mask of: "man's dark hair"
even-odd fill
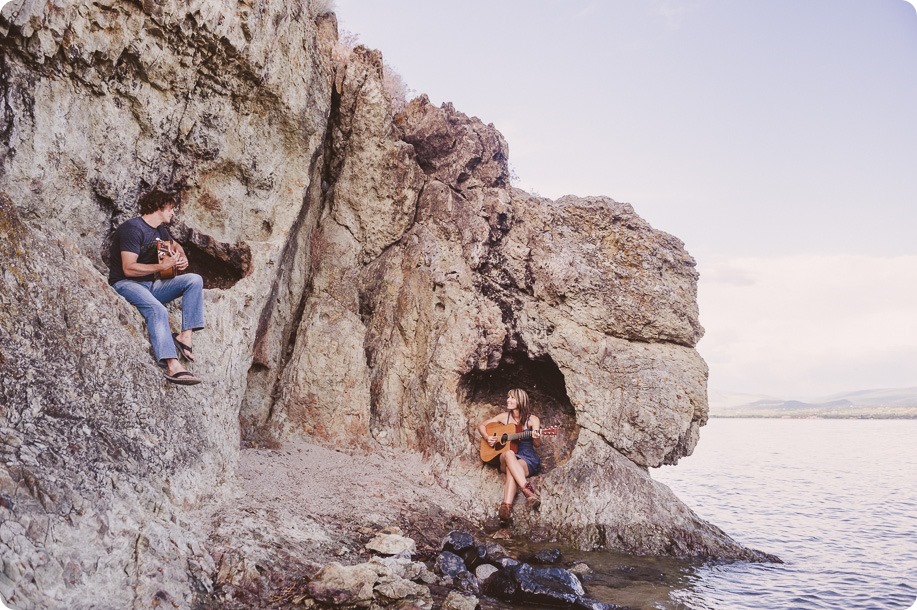
[[[154,190],[142,196],[139,201],[140,215],[151,214],[166,207],[171,204],[174,207],[178,207],[180,196],[176,193],[171,193],[158,190]]]

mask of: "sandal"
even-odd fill
[[[190,362],[195,362],[193,355],[193,351],[192,347],[182,342],[177,339],[178,333],[172,333],[172,336],[177,349],[181,357]]]
[[[526,502],[530,510],[534,510],[539,508],[541,503],[540,496],[529,481],[521,490],[526,498]]]
[[[188,371],[181,371],[173,375],[166,374],[165,376],[166,380],[172,383],[180,385],[195,385],[201,383],[201,380]]]
[[[501,522],[506,523],[510,522],[512,519],[511,511],[512,513],[512,504],[506,503],[501,503],[498,513],[498,517]]]

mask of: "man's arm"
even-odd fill
[[[136,277],[140,277],[164,271],[169,268],[177,264],[178,256],[164,256],[159,264],[145,264],[137,262],[138,254],[133,252],[121,250],[121,258],[122,268],[125,276],[129,278]]]
[[[178,254],[176,262],[176,266],[179,271],[184,271],[188,266],[188,261],[187,256],[181,244],[177,241],[173,240],[174,247]]]

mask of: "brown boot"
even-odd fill
[[[533,510],[540,507],[541,500],[539,495],[529,480],[521,490],[524,495],[529,509]]]
[[[499,520],[503,523],[509,523],[512,519],[511,513],[512,511],[512,504],[506,503],[501,503],[498,513]]]

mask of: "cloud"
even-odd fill
[[[677,1],[665,0],[656,4],[654,11],[656,15],[660,16],[664,19],[667,29],[672,30],[676,30],[680,28],[685,16],[697,9],[697,7],[694,3],[689,4],[681,0]]]
[[[598,3],[594,1],[588,3],[584,8],[578,11],[574,15],[573,19],[580,19],[588,17],[593,14],[598,10]]]
[[[913,364],[917,361],[917,256],[890,257],[839,255],[733,259],[701,262],[699,292],[701,319],[707,333],[698,348],[710,366],[710,388],[728,391],[770,394],[788,398],[805,398],[849,390],[913,385],[915,381]]]

